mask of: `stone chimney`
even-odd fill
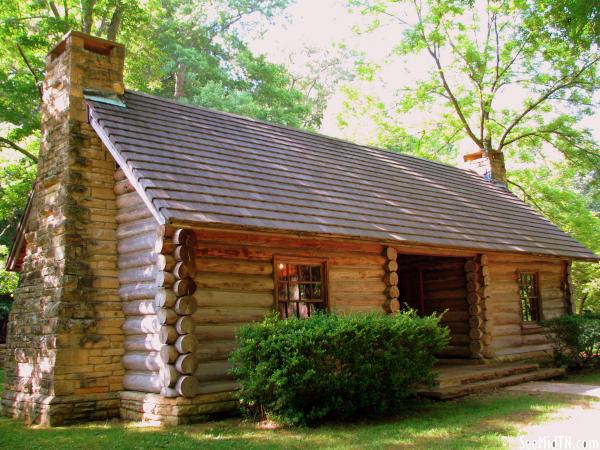
[[[506,171],[503,152],[493,151],[485,151],[481,149],[475,152],[463,155],[464,167],[477,173],[487,180],[506,185],[507,181],[506,176]]]
[[[47,425],[56,425],[84,419],[102,419],[119,416],[119,400],[123,371],[121,364],[123,337],[121,329],[123,315],[118,293],[114,180],[115,163],[88,123],[84,91],[88,89],[118,96],[124,93],[123,77],[124,49],[122,45],[77,32],[71,32],[48,54],[43,91],[41,141],[37,182],[25,231],[27,251],[9,322],[6,363],[6,385],[2,400],[2,413]]]

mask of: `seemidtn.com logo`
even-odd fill
[[[547,449],[558,450],[575,450],[600,449],[600,439],[577,439],[572,436],[566,435],[555,435],[553,436],[540,436],[534,439],[522,437],[520,439],[521,448],[529,450],[543,450]]]

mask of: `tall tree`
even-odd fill
[[[438,125],[450,131],[450,144],[465,139],[488,156],[495,152],[504,157],[511,149],[530,150],[551,146],[580,167],[589,170],[600,166],[600,156],[591,133],[578,125],[581,118],[593,112],[593,96],[599,85],[597,70],[600,55],[594,46],[576,45],[559,33],[550,33],[542,11],[528,6],[532,3],[519,0],[353,0],[363,13],[373,17],[373,30],[385,23],[389,35],[398,35],[398,42],[391,57],[407,60],[425,55],[431,63],[418,86],[407,87],[388,113],[392,118],[398,110],[405,113],[420,107],[439,118]],[[507,174],[501,170],[495,177],[505,179]],[[398,137],[405,138],[410,134],[399,132]],[[390,27],[396,27],[397,33],[390,33]]]

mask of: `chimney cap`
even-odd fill
[[[66,42],[74,37],[82,42],[82,47],[87,50],[96,53],[106,55],[110,55],[113,49],[119,47],[124,48],[123,44],[118,43],[108,40],[90,35],[79,31],[72,30],[65,34],[61,41],[54,46],[48,53],[53,59],[59,56],[66,48]]]

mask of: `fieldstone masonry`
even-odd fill
[[[24,261],[21,280],[10,315],[6,354],[6,388],[2,398],[2,411],[6,415],[48,425],[57,425],[84,419],[101,419],[119,416],[119,393],[122,389],[123,315],[118,292],[114,180],[115,163],[89,125],[83,90],[87,88],[115,94],[123,94],[124,48],[120,45],[72,31],[48,56],[42,108],[42,137],[38,176],[29,223],[26,228],[27,254]]]

